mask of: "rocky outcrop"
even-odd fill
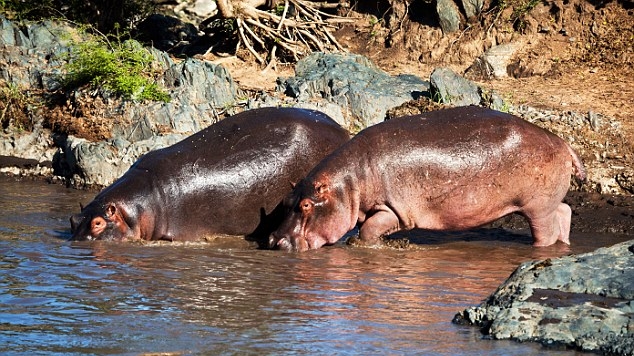
[[[454,322],[479,326],[483,333],[495,339],[508,339],[539,342],[545,345],[562,345],[580,350],[599,352],[610,355],[634,355],[634,239],[611,247],[602,248],[590,253],[522,263],[498,289],[479,306],[469,308],[456,315]]]
[[[336,54],[314,53],[297,62],[295,76],[290,78],[281,78],[278,90],[302,102],[308,101],[312,98],[322,98],[334,103],[341,107],[344,113],[349,113],[349,128],[364,128],[384,120],[388,109],[423,96],[429,96],[429,82],[412,75],[405,75],[391,76],[374,65],[370,60],[363,56],[354,54]]]
[[[108,185],[125,172],[136,159],[149,150],[164,147],[204,128],[219,119],[218,111],[231,107],[242,94],[225,68],[206,62],[190,58],[176,64],[165,52],[152,49],[152,53],[164,74],[161,80],[173,99],[170,103],[146,102],[141,103],[110,101],[110,106],[102,115],[111,117],[110,139],[98,143],[71,136],[55,135],[43,126],[42,118],[34,108],[30,114],[34,122],[34,131],[6,130],[0,137],[0,155],[32,159],[43,163],[52,161],[56,175],[64,177],[73,185]],[[28,25],[23,31],[0,15],[0,79],[21,91],[39,91],[50,92],[58,89],[64,55],[69,49],[68,37],[74,30],[65,24],[48,21]],[[69,100],[86,100],[79,92]]]

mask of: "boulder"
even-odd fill
[[[484,4],[484,0],[462,0],[461,3],[465,13],[466,18],[469,19],[473,18],[480,14]]]
[[[4,15],[0,14],[0,46],[16,46],[31,47],[31,42],[21,30],[12,22],[7,19]]]
[[[432,98],[436,101],[457,106],[479,105],[481,101],[480,90],[476,84],[464,78],[448,68],[441,67],[433,70],[430,76],[431,92]]]
[[[532,341],[547,345],[563,346],[611,355],[634,355],[634,239],[610,247],[602,248],[590,253],[523,263],[513,273],[496,291],[477,307],[468,308],[455,316],[454,322],[479,326],[483,333],[495,339],[511,339],[523,342]]]
[[[429,95],[429,82],[413,75],[405,75],[391,76],[380,69],[364,56],[353,54],[328,54],[317,52],[306,57],[297,63],[295,77],[279,79],[278,90],[302,102],[307,102],[315,98],[322,98],[339,105],[344,113],[348,114],[347,123],[343,126],[353,130],[367,127],[385,120],[387,110],[419,97]]]
[[[68,178],[71,185],[76,186],[105,186],[109,185],[126,172],[141,156],[150,151],[173,145],[189,135],[183,134],[168,134],[132,143],[122,138],[118,138],[108,141],[92,142],[71,136],[63,141],[64,146],[60,150],[55,162],[56,173]]]
[[[441,29],[446,34],[454,32],[460,30],[460,14],[457,4],[452,0],[437,0],[436,5],[436,9]]]
[[[501,78],[508,77],[508,67],[510,64],[512,58],[522,46],[522,44],[518,42],[513,42],[494,46],[489,49],[481,56],[477,58],[471,66],[467,69],[465,74],[470,77],[480,79],[484,79],[488,80],[494,78]]]

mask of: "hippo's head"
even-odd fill
[[[319,248],[324,245],[336,243],[350,228],[350,211],[343,197],[343,189],[331,186],[327,181],[301,181],[283,202],[286,212],[286,216],[277,230],[272,233],[269,239],[269,247],[291,251],[303,251]]]
[[[95,200],[87,206],[82,208],[81,213],[73,215],[70,219],[72,236],[72,240],[126,240],[134,237],[132,219],[126,212],[123,206],[115,203],[107,203],[100,200]]]

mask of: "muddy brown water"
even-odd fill
[[[407,250],[354,248],[343,244],[301,254],[258,250],[238,240],[190,245],[70,242],[68,216],[77,211],[79,202],[88,202],[95,194],[37,182],[18,182],[2,178],[0,185],[0,354],[105,355],[112,354],[137,355],[150,353],[228,355],[245,354],[518,355],[575,355],[575,351],[541,347],[537,344],[485,339],[476,328],[451,324],[454,314],[483,300],[523,261],[588,251],[632,238],[626,235],[572,233],[573,246],[569,249],[561,246],[538,249],[531,247],[529,232],[494,229],[451,234],[409,233],[415,248]]]

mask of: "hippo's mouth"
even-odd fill
[[[272,234],[269,240],[269,246],[273,249],[284,250],[288,252],[300,252],[305,251],[310,249],[309,243],[306,238],[300,237],[294,237],[286,236],[280,238]]]

